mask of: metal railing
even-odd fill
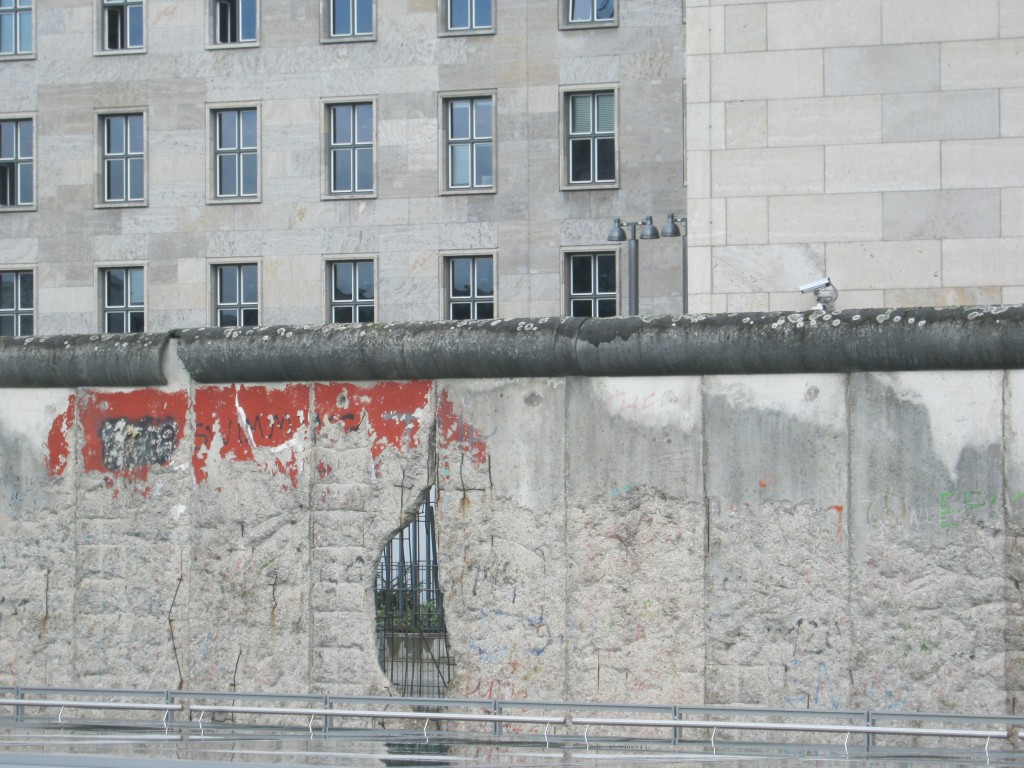
[[[492,735],[499,736],[504,725],[542,726],[546,746],[559,728],[558,740],[591,743],[602,737],[591,736],[591,729],[613,730],[631,729],[630,737],[650,738],[650,731],[671,730],[670,736],[661,739],[678,745],[688,733],[691,743],[709,743],[714,750],[719,731],[774,733],[786,732],[847,737],[841,745],[848,751],[851,736],[864,736],[863,749],[871,752],[875,736],[951,739],[983,739],[986,757],[992,740],[1006,740],[1024,725],[1024,716],[839,710],[797,710],[717,706],[707,707],[472,699],[329,696],[190,691],[143,691],[116,689],[0,688],[0,725],[161,728],[167,735],[173,730],[182,737],[210,738],[217,729],[301,729],[324,737],[377,729],[386,721],[420,722],[425,737],[432,721],[439,732],[444,723],[489,723]],[[119,720],[65,716],[84,712],[160,714],[159,724],[152,719]],[[909,723],[959,723],[975,727],[926,727]],[[260,719],[241,723],[234,720],[213,721],[217,715],[230,719],[242,715]],[[58,712],[55,720],[31,711]],[[540,739],[541,733],[536,729],[528,734]],[[697,738],[705,731],[709,738]]]

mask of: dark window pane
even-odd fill
[[[352,306],[337,306],[333,308],[332,322],[337,323],[349,323],[353,321]]]
[[[15,317],[12,315],[0,315],[0,336],[7,337],[11,337],[15,336]]]
[[[361,148],[356,150],[356,191],[371,191],[373,188],[373,151],[369,148]]]
[[[244,308],[242,311],[242,326],[257,326],[259,323],[259,314],[257,309],[253,308]]]
[[[143,34],[144,30],[143,23],[143,14],[141,5],[128,7],[128,45],[131,47],[141,47],[143,44]]]
[[[24,205],[31,205],[34,199],[34,193],[32,167],[30,163],[23,163],[18,165],[18,203]]]
[[[125,165],[123,159],[113,159],[107,161],[106,166],[107,170],[106,197],[106,201],[120,201],[124,199],[125,177]]]
[[[334,165],[333,182],[333,191],[338,192],[348,192],[352,191],[352,153],[351,149],[340,149],[333,152]]]
[[[597,149],[597,181],[614,181],[615,177],[615,140],[612,138],[600,138],[596,139]]]
[[[130,152],[135,153],[142,153],[144,150],[144,142],[143,119],[143,115],[132,115],[127,117],[128,127],[128,147]]]
[[[238,193],[237,178],[238,158],[235,154],[219,156],[217,165],[218,169],[217,190],[217,195],[222,197],[231,196],[236,196]]]
[[[232,304],[238,302],[238,273],[239,267],[230,265],[218,268],[219,280],[219,286],[218,303],[223,304]]]
[[[476,313],[477,319],[494,319],[494,306],[493,302],[480,302],[476,304],[477,315]]]
[[[116,116],[107,118],[106,122],[107,134],[107,141],[106,145],[108,154],[123,154],[125,151],[125,121],[123,117]]]
[[[591,139],[575,139],[570,142],[570,180],[573,182],[587,182],[592,180],[591,169]]]
[[[450,266],[451,272],[451,297],[468,297],[472,295],[472,259],[466,258],[457,258],[451,260]]]
[[[475,167],[474,186],[481,187],[493,186],[493,164],[492,143],[475,144]]]
[[[614,0],[597,0],[596,13],[596,19],[610,19],[614,17]]]
[[[258,191],[258,158],[256,154],[251,152],[242,154],[242,185],[241,194],[245,196],[255,196]]]
[[[30,314],[25,314],[20,316],[20,323],[19,334],[22,336],[31,336],[34,332],[34,327],[33,316]]]
[[[589,293],[593,291],[592,262],[590,256],[577,256],[572,258],[571,267],[571,278],[570,289],[571,293],[578,294]]]
[[[222,309],[218,311],[218,327],[238,327],[238,315],[236,309]]]
[[[476,278],[477,296],[493,296],[493,262],[490,257],[476,259],[477,274]]]
[[[144,197],[144,160],[141,158],[133,158],[129,160],[129,181],[128,198],[132,200],[142,200]]]
[[[19,154],[22,159],[30,159],[33,155],[33,141],[34,125],[31,120],[20,121],[18,133],[19,147]]]
[[[357,264],[358,282],[358,298],[361,300],[372,300],[374,297],[374,287],[373,262],[361,262]]]
[[[123,312],[112,312],[106,314],[106,333],[123,333],[125,330],[125,317]]]
[[[492,26],[492,0],[474,0],[474,26],[478,28],[486,28]]]
[[[20,277],[20,285],[19,296],[21,309],[30,309],[34,307],[33,292],[33,277],[32,273],[23,273]]]
[[[469,4],[470,0],[449,0],[449,29],[465,29],[469,27]]]
[[[361,143],[372,143],[373,139],[373,109],[372,104],[361,104],[355,106],[355,116],[356,128],[355,130],[356,140]]]
[[[615,271],[615,257],[612,255],[599,255],[596,257],[597,263],[597,293],[614,293],[616,288]]]
[[[238,125],[238,113],[232,110],[217,112],[217,145],[218,149],[237,149]]]
[[[253,264],[241,265],[242,299],[242,303],[250,303],[254,304],[258,302],[258,267]]]
[[[450,304],[450,319],[457,320],[472,319],[472,304],[467,302],[459,302]]]
[[[372,0],[355,0],[356,6],[356,34],[368,34],[372,33],[373,14],[373,5]]]
[[[252,109],[241,110],[240,116],[241,120],[241,147],[251,149],[257,147],[257,115],[256,110]]]
[[[114,269],[106,271],[106,307],[121,307],[125,306],[125,277],[124,270]]]
[[[613,317],[616,313],[615,299],[600,299],[597,301],[598,307],[598,317]]]
[[[491,98],[481,98],[474,100],[475,121],[474,119],[474,138],[482,139],[491,138],[493,135],[493,107]]]
[[[352,143],[353,136],[352,127],[352,113],[353,107],[350,105],[340,105],[333,108],[332,144],[348,144]]]
[[[453,100],[450,104],[449,138],[454,139],[469,139],[471,134],[471,101],[467,99],[461,99],[459,100]]]
[[[585,299],[576,299],[571,302],[571,316],[576,317],[593,317],[592,301]]]
[[[351,301],[353,298],[353,284],[352,265],[347,263],[345,264],[337,264],[334,268],[334,301]]]
[[[252,41],[256,39],[257,14],[256,9],[256,0],[241,0],[241,40],[248,41]]]
[[[332,35],[348,35],[352,33],[351,5],[350,4],[352,0],[333,0],[332,27]]]
[[[0,309],[5,310],[15,310],[15,277],[14,273],[5,273],[0,275]]]
[[[15,158],[16,136],[17,129],[14,121],[0,122],[0,159],[11,160]]]
[[[0,16],[0,54],[11,54],[15,53],[15,27],[13,14],[5,13]]]
[[[144,332],[144,313],[140,311],[134,311],[129,313],[129,332],[136,333]]]
[[[374,309],[372,305],[367,306],[362,306],[358,307],[358,321],[370,323],[374,322]]]

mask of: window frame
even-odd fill
[[[378,140],[377,129],[377,104],[375,99],[332,99],[323,101],[323,143],[324,161],[322,165],[323,173],[323,199],[336,199],[373,198],[377,197]],[[370,149],[371,169],[371,189],[334,190],[335,168],[334,170],[335,153],[350,149],[356,159],[351,168],[353,187],[357,185],[358,172],[357,167],[359,150]],[[334,144],[335,109],[343,107],[353,107],[352,120],[358,121],[357,108],[369,106],[370,112],[370,129],[371,137],[369,142],[360,141],[356,131],[357,126],[353,126],[351,142]]]
[[[498,292],[497,253],[491,249],[480,251],[462,251],[443,254],[443,305],[442,318],[446,320],[490,320],[498,318]],[[469,296],[457,296],[453,295],[454,263],[461,260],[469,260],[471,267],[471,287]],[[478,262],[484,260],[490,261],[491,293],[487,294],[479,293],[480,287],[478,281]],[[465,304],[470,306],[470,318],[453,318],[453,308],[454,304]],[[478,310],[479,306],[490,304],[490,316],[480,317]]]
[[[13,266],[0,269],[0,281],[4,276],[13,275],[15,285],[13,306],[9,308],[5,307],[0,302],[0,318],[12,317],[15,334],[8,336],[2,333],[2,321],[0,321],[0,337],[15,338],[23,338],[36,335],[36,290],[35,269]],[[25,307],[22,303],[25,294],[21,280],[26,277],[30,280],[28,291],[30,306]],[[31,327],[28,332],[24,333],[22,323],[27,318]]]
[[[377,37],[378,19],[378,0],[321,0],[321,43],[346,43],[376,41]],[[353,31],[345,33],[335,33],[335,5],[340,2],[346,2],[349,6],[349,12]],[[356,32],[358,26],[357,13],[360,2],[368,2],[370,6],[369,14],[370,20],[370,30],[366,32]]]
[[[146,303],[147,286],[145,265],[136,263],[128,264],[123,263],[98,266],[98,288],[100,311],[100,333],[111,334],[145,333],[148,322],[148,315]],[[110,277],[116,273],[122,273],[122,282],[123,300],[119,303],[110,303]],[[132,287],[135,283],[134,277],[141,282],[142,297],[140,301],[134,301]],[[113,318],[120,318],[123,330],[110,330],[110,323]],[[141,327],[132,329],[133,315],[141,322]]]
[[[98,0],[97,44],[95,52],[99,55],[117,55],[146,53],[146,19],[145,0]],[[114,10],[118,8],[122,9],[123,13],[120,24],[121,28],[121,36],[126,39],[125,44],[115,48],[110,46],[110,19]],[[131,21],[131,10],[136,10],[141,17],[141,42],[132,45],[130,39]]]
[[[440,93],[439,112],[441,116],[440,147],[440,191],[441,195],[493,194],[497,193],[497,157],[498,142],[497,131],[497,103],[496,94],[492,91],[476,91],[463,93]],[[458,146],[469,146],[469,184],[465,186],[455,186],[452,182],[452,149]],[[458,102],[470,102],[469,133],[466,137],[452,137],[452,108]],[[476,185],[477,165],[477,149],[486,145],[490,146],[490,178],[492,182],[488,185]],[[476,104],[485,100],[490,101],[490,136],[476,135],[477,119]]]
[[[574,248],[563,251],[565,317],[614,317],[621,316],[622,300],[619,250],[614,248]],[[575,291],[573,263],[575,259],[589,257],[591,264],[591,281],[590,290],[586,292]],[[601,257],[613,259],[615,286],[613,291],[599,291],[598,279],[597,260]],[[590,315],[573,315],[573,300],[579,301],[592,301],[594,304]],[[613,315],[599,314],[597,301],[614,300],[614,311]]]
[[[211,281],[211,323],[214,328],[238,328],[259,327],[262,319],[262,269],[259,260],[246,261],[231,260],[222,262],[211,263],[210,275]],[[221,302],[221,278],[227,268],[237,268],[238,281],[235,286],[235,292],[238,298],[236,301]],[[255,301],[245,301],[241,298],[246,289],[242,283],[244,276],[242,268],[254,268],[256,284],[255,289],[256,297]],[[237,323],[233,325],[221,324],[221,311],[238,310]],[[256,322],[252,324],[243,324],[245,310],[256,311]]]
[[[260,202],[262,197],[262,148],[261,111],[258,104],[244,103],[246,104],[208,105],[209,120],[208,125],[209,134],[208,143],[210,158],[208,164],[208,204],[247,204]],[[232,194],[222,194],[220,183],[221,177],[221,157],[236,156],[235,175],[237,193]],[[236,147],[220,147],[220,116],[229,113],[236,113]],[[247,155],[255,155],[255,192],[248,194],[242,192],[244,185],[243,177],[245,172],[243,158]],[[241,141],[244,130],[242,123],[242,113],[254,113],[256,135],[253,146],[242,146]]]
[[[20,212],[37,210],[38,202],[38,193],[36,173],[38,137],[36,114],[20,114],[0,115],[0,169],[7,168],[0,175],[0,198],[6,198],[7,186],[17,200],[21,199],[23,175],[27,166],[29,179],[28,183],[32,199],[28,202],[16,202],[12,204],[0,204],[0,213]],[[13,154],[8,158],[3,155],[3,135],[7,124],[14,124]],[[21,136],[22,124],[30,124],[29,156],[24,156]]]
[[[8,0],[10,7],[0,7],[0,47],[2,44],[2,38],[4,25],[3,17],[10,16],[12,20],[10,27],[13,45],[12,51],[5,53],[0,49],[0,61],[23,59],[31,59],[36,57],[36,31],[35,4],[37,0]],[[21,26],[25,18],[27,20],[28,32],[27,34],[29,49],[25,51],[21,46],[23,39]]]
[[[148,203],[148,175],[147,171],[148,137],[147,113],[141,109],[127,109],[114,112],[97,112],[97,151],[98,159],[97,182],[97,207],[145,207]],[[125,170],[123,181],[125,195],[123,199],[109,198],[109,164],[119,160],[124,162]],[[110,120],[119,118],[125,120],[124,152],[108,154],[108,141]],[[133,161],[141,161],[141,197],[130,197],[129,193],[131,172]],[[132,118],[141,118],[141,150],[132,152],[130,144],[131,123],[126,122]]]
[[[207,49],[214,49],[256,47],[260,45],[261,24],[260,19],[261,13],[260,0],[207,0]],[[235,19],[232,24],[235,40],[221,40],[221,6],[235,6]],[[243,16],[243,11],[247,5],[252,6],[252,37],[242,37],[246,25]]]
[[[560,5],[559,16],[559,30],[589,29],[615,27],[619,26],[619,0],[612,0],[613,6],[612,17],[600,19],[596,18],[598,6],[603,0],[559,0]],[[584,20],[576,21],[572,20],[573,4],[577,2],[587,2],[593,11],[593,17]]]
[[[438,0],[438,36],[458,36],[491,35],[496,34],[496,5],[495,0]],[[465,2],[467,6],[467,15],[469,23],[468,27],[451,27],[451,20],[452,14],[451,9],[453,2]],[[476,7],[478,3],[486,4],[490,14],[490,24],[485,26],[477,25],[476,20],[477,11]]]
[[[560,109],[561,139],[560,146],[560,188],[564,191],[587,189],[619,189],[621,176],[619,157],[619,117],[620,107],[618,86],[613,84],[561,88]],[[592,141],[589,153],[591,176],[589,181],[572,181],[573,143],[583,140]],[[592,99],[590,112],[591,130],[585,134],[572,132],[573,98],[588,94]],[[598,142],[610,138],[613,142],[612,158],[614,179],[595,180],[595,175],[600,164],[598,154]],[[601,131],[598,127],[596,100],[595,96],[611,94],[613,98],[613,128],[611,132]]]
[[[353,255],[351,256],[334,256],[325,260],[325,278],[326,322],[330,324],[350,324],[355,325],[367,323],[379,322],[376,299],[378,292],[377,278],[378,274],[376,257],[364,255]],[[335,270],[343,267],[351,269],[355,289],[350,300],[337,299],[334,292],[336,281]],[[369,300],[360,298],[358,294],[359,278],[358,271],[362,266],[364,270],[368,266],[371,271],[370,280],[372,295]],[[335,309],[352,309],[352,320],[337,320],[335,314]],[[360,310],[369,308],[371,317],[363,320]]]

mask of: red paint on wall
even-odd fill
[[[461,452],[470,454],[474,463],[481,466],[487,463],[487,448],[486,437],[474,426],[455,413],[455,409],[446,389],[439,396],[437,419],[439,442],[442,447],[457,446]]]
[[[82,393],[78,413],[83,435],[82,454],[83,470],[144,481],[152,465],[166,465],[180,442],[187,422],[188,396],[184,391],[169,392],[152,389],[139,389],[125,392],[103,392],[88,390]]]
[[[70,451],[68,436],[68,431],[73,424],[76,399],[74,394],[68,396],[68,404],[66,410],[55,418],[49,431],[47,441],[48,454],[46,463],[47,475],[52,476],[61,476],[67,467]]]
[[[287,451],[287,457],[276,456],[260,465],[263,470],[288,477],[292,488],[297,487],[301,465],[301,449],[286,447],[308,423],[309,385],[295,384],[278,389],[256,386],[205,387],[196,390],[195,401],[196,428],[192,460],[194,477],[197,483],[208,480],[207,461],[215,440],[219,438],[219,456],[237,461],[256,461],[255,448],[282,449],[282,456]]]
[[[392,382],[388,381],[365,387],[347,383],[314,384],[314,405],[318,418],[316,430],[320,433],[329,426],[341,424],[345,434],[359,430],[365,423],[371,436],[371,454],[374,460],[378,459],[387,447],[400,452],[417,446],[421,412],[426,407],[431,387],[431,381]]]

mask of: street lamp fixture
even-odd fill
[[[639,314],[639,249],[637,227],[640,226],[639,239],[658,239],[662,237],[682,237],[683,249],[683,315],[687,310],[686,232],[686,217],[677,217],[670,212],[667,224],[659,231],[653,222],[653,218],[650,214],[642,221],[624,221],[620,218],[615,218],[607,237],[608,242],[627,242],[628,248],[628,315],[635,316]],[[677,223],[683,223],[682,232]]]

